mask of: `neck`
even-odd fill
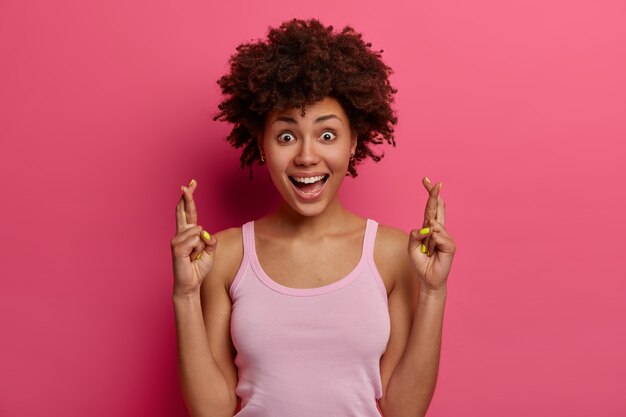
[[[349,219],[355,215],[345,209],[341,203],[338,194],[324,211],[316,215],[308,216],[301,214],[294,209],[282,199],[278,209],[273,216],[276,223],[276,227],[281,235],[304,235],[309,237],[322,236],[332,233],[336,233],[338,229],[341,229],[349,224]]]

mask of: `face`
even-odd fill
[[[302,215],[311,216],[322,213],[328,207],[338,203],[337,192],[346,175],[350,158],[356,147],[356,135],[352,134],[348,118],[339,102],[330,96],[306,107],[304,118],[298,108],[273,110],[266,117],[263,137],[259,144],[262,156],[264,155],[271,179],[287,204]]]

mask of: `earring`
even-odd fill
[[[263,164],[265,161],[265,159],[263,155],[261,155],[261,159],[260,159]]]

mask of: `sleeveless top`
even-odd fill
[[[378,402],[382,395],[380,359],[386,349],[390,333],[390,320],[385,285],[374,263],[373,250],[378,223],[368,218],[360,260],[354,269],[338,281],[317,288],[294,288],[284,286],[274,281],[263,271],[256,254],[254,234],[254,220],[242,225],[244,253],[242,262],[229,290],[232,303],[231,318],[231,337],[237,352],[235,359],[238,372],[237,396],[242,400],[235,417],[378,417],[382,415]]]

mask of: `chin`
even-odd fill
[[[304,206],[296,204],[288,203],[292,209],[302,216],[307,217],[314,217],[323,213],[326,209],[328,205],[326,204],[322,204],[308,205]]]

